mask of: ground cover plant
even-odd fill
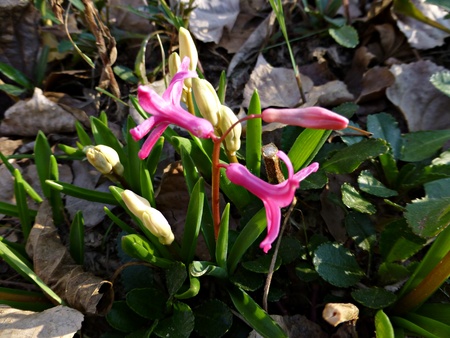
[[[442,1],[375,1],[370,3],[338,1],[224,1],[219,4],[201,1],[129,3],[80,0],[65,3],[40,1],[4,5],[5,21],[1,36],[5,51],[0,58],[0,98],[4,104],[1,123],[0,174],[3,190],[0,196],[0,271],[1,335],[40,334],[51,336],[110,337],[375,337],[448,337],[450,333],[450,308],[447,285],[450,274],[450,150],[449,76],[448,43],[448,5]],[[18,55],[30,63],[17,62]],[[48,325],[49,318],[60,325]]]

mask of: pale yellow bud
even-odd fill
[[[176,53],[175,52],[169,55],[168,64],[170,76],[172,79],[173,77],[177,72],[180,66],[181,62],[180,56]]]
[[[223,135],[234,123],[238,122],[238,118],[228,106],[221,105],[219,112],[219,121],[218,128]],[[228,134],[225,138],[225,146],[228,151],[231,155],[235,155],[236,151],[240,149],[241,142],[240,139],[242,131],[242,127],[239,122]]]
[[[198,61],[198,53],[190,32],[182,26],[179,30],[179,47],[180,57],[182,61],[185,56],[189,57],[190,61],[189,70],[194,71],[196,70]]]
[[[113,148],[103,145],[99,145],[95,146],[85,146],[84,151],[89,162],[101,173],[107,175],[113,173],[122,177],[124,169],[120,161],[119,157],[117,153]]]
[[[140,196],[129,190],[124,190],[121,194],[122,199],[130,211],[143,222],[144,226],[154,235],[156,236],[163,245],[170,245],[174,239],[174,235],[168,222],[160,211],[151,207],[148,201]]]
[[[196,78],[192,78],[192,88],[195,100],[197,104],[199,110],[202,116],[210,122],[215,128],[219,121],[219,116],[218,116],[221,105],[220,101],[213,87],[207,80],[203,79]]]

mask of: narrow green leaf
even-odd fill
[[[63,304],[63,300],[50,289],[26,264],[21,261],[19,257],[12,252],[4,243],[0,241],[0,257],[4,260],[13,268],[19,273],[26,276],[36,283],[50,298],[52,298],[55,303],[59,304]]]
[[[69,243],[69,249],[71,256],[75,261],[78,265],[83,265],[84,261],[84,253],[85,249],[84,238],[84,219],[81,211],[77,211],[75,215],[70,228]]]
[[[414,311],[420,315],[431,318],[447,325],[450,325],[450,304],[448,303],[424,303],[418,310]]]
[[[390,321],[388,316],[382,311],[384,310],[378,310],[375,316],[375,320],[376,338],[394,338],[395,336],[393,327]]]
[[[50,146],[45,135],[42,131],[39,131],[35,143],[34,152],[35,158],[34,158],[38,175],[43,193],[45,197],[50,198],[50,187],[45,184],[45,180],[50,179],[50,157],[52,154]]]
[[[438,336],[437,336],[428,331],[424,329],[420,326],[406,319],[399,317],[395,316],[391,316],[393,317],[390,317],[392,323],[396,326],[398,326],[405,329],[410,332],[414,333],[420,336],[420,337],[429,338],[443,338]]]
[[[153,178],[156,172],[161,156],[163,149],[165,139],[164,137],[160,137],[158,141],[157,141],[148,157],[145,161],[147,167],[149,171],[151,177]]]
[[[70,184],[64,182],[58,181],[46,180],[46,185],[65,194],[82,199],[90,201],[99,203],[103,203],[117,205],[118,203],[112,194],[83,188]]]
[[[97,118],[91,116],[91,124],[92,132],[97,145],[101,144],[108,146],[112,148],[117,152],[122,163],[127,163],[126,157],[127,157],[122,146],[115,135],[112,132],[104,122]]]
[[[184,229],[183,238],[181,248],[181,256],[187,264],[191,262],[194,258],[196,248],[200,229],[203,211],[204,201],[204,182],[202,178],[200,178],[195,185],[190,196],[190,200],[186,216],[186,221]]]
[[[173,262],[167,259],[159,257],[155,255],[155,248],[154,244],[141,235],[134,234],[130,234],[122,237],[121,241],[121,245],[124,252],[128,255],[133,258],[139,259],[164,269],[170,268],[172,266]]]
[[[14,174],[14,191],[16,202],[17,207],[19,215],[18,216],[20,220],[22,232],[25,239],[27,239],[31,230],[32,226],[33,219],[31,218],[27,203],[26,196],[25,188],[23,183],[24,181],[18,169],[15,169]]]
[[[130,115],[127,120],[126,129],[126,133],[125,137],[126,141],[126,145],[123,149],[126,155],[125,162],[121,162],[124,167],[124,176],[126,181],[130,186],[131,190],[139,192],[143,190],[149,190],[143,185],[148,182],[143,182],[143,178],[145,181],[144,173],[141,171],[145,169],[144,162],[138,157],[138,153],[140,149],[140,142],[136,142],[132,137],[129,131],[136,126],[136,125]],[[146,198],[143,193],[141,195]]]
[[[92,145],[92,141],[91,139],[85,130],[82,124],[77,120],[75,123],[77,134],[79,141],[83,147],[90,145]]]
[[[189,274],[189,279],[190,283],[189,284],[189,288],[185,291],[181,293],[176,294],[173,296],[177,299],[188,299],[197,296],[200,290],[200,283],[199,279]]]
[[[190,264],[189,269],[189,271],[192,276],[197,277],[201,277],[205,275],[212,276],[218,278],[223,279],[227,278],[227,273],[225,269],[223,269],[208,261],[194,261]]]
[[[348,25],[344,25],[344,26],[337,28],[330,28],[328,31],[331,37],[339,44],[344,47],[349,48],[353,48],[357,46],[359,42],[359,40],[358,33],[354,27]]]
[[[1,62],[0,63],[0,72],[8,78],[12,80],[23,87],[29,90],[33,90],[34,86],[32,82],[27,76],[17,69],[5,63]]]
[[[21,95],[27,91],[26,89],[18,87],[14,85],[8,84],[0,84],[0,91],[2,91],[8,94],[9,95],[17,97]]]
[[[183,165],[183,172],[186,182],[188,189],[189,194],[193,193],[192,192],[194,187],[198,181],[200,177],[200,175],[196,167],[192,158],[189,153],[184,146],[185,145],[180,145],[180,149],[181,151],[180,153]]]
[[[156,207],[155,197],[152,180],[149,172],[145,165],[145,161],[141,161],[140,166],[141,164],[140,177],[140,188],[141,196],[148,200],[150,204],[152,207]]]
[[[219,84],[217,92],[218,97],[221,104],[223,104],[225,103],[225,99],[227,84],[226,71],[223,70],[221,73],[219,80]]]
[[[137,232],[131,227],[127,224],[121,220],[116,216],[105,206],[104,209],[106,215],[117,225],[124,231],[128,234],[136,234]]]
[[[246,165],[250,172],[254,175],[258,177],[260,176],[261,158],[262,136],[262,118],[255,118],[247,121],[246,138]],[[261,108],[260,99],[257,90],[255,90],[252,96],[250,101],[247,115],[261,115]]]
[[[134,72],[137,76],[139,80],[142,84],[147,84],[148,82],[146,71],[145,60],[146,54],[146,50],[148,43],[149,39],[152,37],[153,33],[147,36],[142,42],[140,48],[136,57],[134,68]]]
[[[415,313],[409,313],[404,315],[405,319],[409,320],[413,322],[438,337],[450,337],[450,326],[427,316],[423,316]]]
[[[292,162],[295,172],[308,165],[312,160],[317,153],[328,138],[332,131],[309,129],[305,129],[297,138],[290,150],[288,155]]]
[[[227,289],[233,303],[237,310],[243,317],[262,337],[269,338],[278,337],[276,338],[288,337],[286,334],[264,310],[244,291],[236,287],[229,287]]]
[[[134,75],[133,70],[125,66],[121,65],[117,65],[113,67],[113,69],[114,73],[120,78],[124,81],[129,83],[132,84],[137,85],[139,81],[139,79]]]
[[[345,247],[340,244],[327,242],[319,246],[314,252],[313,263],[316,270],[322,278],[331,284],[340,287],[348,287],[356,284],[364,275],[355,258]]]
[[[222,268],[226,270],[227,268],[228,243],[229,227],[229,221],[230,205],[228,202],[223,212],[220,224],[218,237],[216,247],[215,257],[218,265]]]
[[[64,221],[64,203],[63,203],[60,191],[54,189],[50,189],[49,197],[49,201],[52,208],[52,212],[53,218],[55,225],[61,225]],[[59,177],[58,164],[54,155],[50,155],[49,175],[49,179],[53,181],[58,181]]]
[[[256,213],[248,222],[239,234],[235,242],[230,251],[228,258],[228,270],[230,274],[233,274],[242,257],[248,249],[257,239],[267,226],[266,213],[264,208]]]
[[[129,98],[133,106],[136,110],[141,116],[141,117],[145,119],[149,118],[149,116],[143,109],[140,105],[136,96],[130,95]]]

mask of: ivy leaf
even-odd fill
[[[346,25],[343,26],[338,28],[330,28],[328,31],[331,37],[338,43],[342,46],[345,47],[349,48],[353,48],[357,46],[359,42],[358,33],[352,26]]]
[[[340,287],[349,287],[356,284],[362,278],[364,274],[363,272],[357,263],[355,257],[344,247],[340,244],[327,242],[319,246],[314,252],[313,263],[316,270],[322,278],[331,284]]]

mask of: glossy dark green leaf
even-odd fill
[[[437,180],[424,184],[424,186],[427,199],[428,198],[432,199],[436,199],[450,197],[450,178],[447,178],[443,179]]]
[[[350,212],[345,218],[345,226],[348,234],[355,242],[361,249],[365,250],[370,252],[372,248],[376,241],[376,234],[375,227],[370,218],[370,217],[362,213]]]
[[[393,304],[397,299],[394,293],[391,292],[382,288],[376,287],[371,288],[364,288],[356,290],[351,293],[352,297],[358,302],[369,308],[374,309],[381,309],[389,306]]]
[[[190,336],[194,328],[195,322],[195,318],[193,313],[191,309],[186,303],[176,302],[173,306],[173,313],[170,317],[160,321],[157,326],[154,332],[159,337],[186,338]]]
[[[160,319],[164,317],[167,310],[168,297],[162,290],[154,288],[143,288],[141,289],[134,289],[127,293],[126,298],[126,303],[133,311],[139,315],[144,318],[151,319]]]
[[[247,261],[242,263],[242,266],[247,270],[258,273],[262,273],[266,274],[269,272],[272,259],[273,255],[269,254],[265,254],[267,255],[260,256],[256,259],[251,261]],[[276,271],[280,268],[281,264],[281,260],[280,257],[277,257],[276,262],[274,267],[274,271]]]
[[[363,197],[361,195],[357,190],[348,183],[344,183],[341,187],[342,201],[348,208],[352,209],[361,213],[370,214],[375,214],[376,210],[375,206],[368,201]]]
[[[408,268],[401,264],[388,262],[383,262],[380,266],[378,270],[378,279],[382,285],[396,284],[405,280],[412,274],[408,269]]]
[[[289,264],[300,257],[305,251],[304,247],[299,240],[292,237],[288,237],[284,236],[282,239],[278,255],[281,259],[283,264]]]
[[[8,64],[1,62],[0,63],[0,72],[8,78],[12,80],[23,87],[29,90],[33,90],[34,86],[32,82],[27,76],[17,69]]]
[[[218,338],[223,336],[230,328],[233,322],[233,316],[228,306],[219,300],[215,299],[211,299],[201,304],[201,305],[194,309],[195,323],[195,331],[204,337],[213,338]]]
[[[196,277],[200,277],[204,275],[208,275],[219,278],[226,278],[227,276],[227,272],[224,268],[219,267],[212,263],[208,261],[195,261],[190,264],[189,271],[191,275]]]
[[[268,338],[282,338],[287,336],[278,325],[247,293],[236,287],[231,287],[227,289],[234,305],[243,318],[263,337]]]
[[[129,307],[125,301],[117,301],[113,303],[111,310],[106,316],[106,319],[111,326],[115,329],[127,333],[132,332],[142,327],[147,324],[151,323],[146,319],[140,316]]]
[[[398,195],[397,191],[387,188],[383,183],[376,179],[370,171],[366,170],[363,170],[358,177],[358,184],[360,189],[365,192],[372,195],[380,197],[390,197]]]
[[[263,287],[265,279],[263,275],[243,269],[244,268],[240,268],[229,278],[232,283],[237,286],[241,289],[247,291],[255,291]]]
[[[355,258],[345,247],[337,243],[328,243],[321,244],[314,252],[313,263],[316,270],[322,278],[331,284],[340,287],[348,287],[356,284],[364,275]]]
[[[425,244],[425,240],[414,234],[403,219],[387,224],[381,234],[380,241],[380,252],[385,261],[388,262],[401,261],[409,258],[422,248]]]
[[[308,283],[318,279],[319,275],[316,271],[313,265],[308,262],[304,261],[302,261],[295,265],[295,272],[298,278],[299,278],[303,281]]]
[[[383,113],[378,114],[372,114],[367,117],[367,130],[373,134],[373,138],[381,139],[386,140],[389,144],[392,150],[395,159],[398,159],[400,157],[402,142],[401,133],[397,122],[391,114]]]
[[[166,270],[166,284],[169,295],[172,296],[176,293],[177,293],[185,281],[187,277],[187,272],[186,267],[183,263],[179,262],[174,262],[170,268]]]
[[[444,198],[434,199],[424,198],[416,200],[406,206],[405,218],[415,234],[426,238],[435,236],[450,224],[450,197],[446,197]]]
[[[420,131],[406,134],[402,136],[403,144],[402,142],[401,160],[408,162],[418,162],[432,157],[450,138],[450,130],[436,130],[432,131]]]

